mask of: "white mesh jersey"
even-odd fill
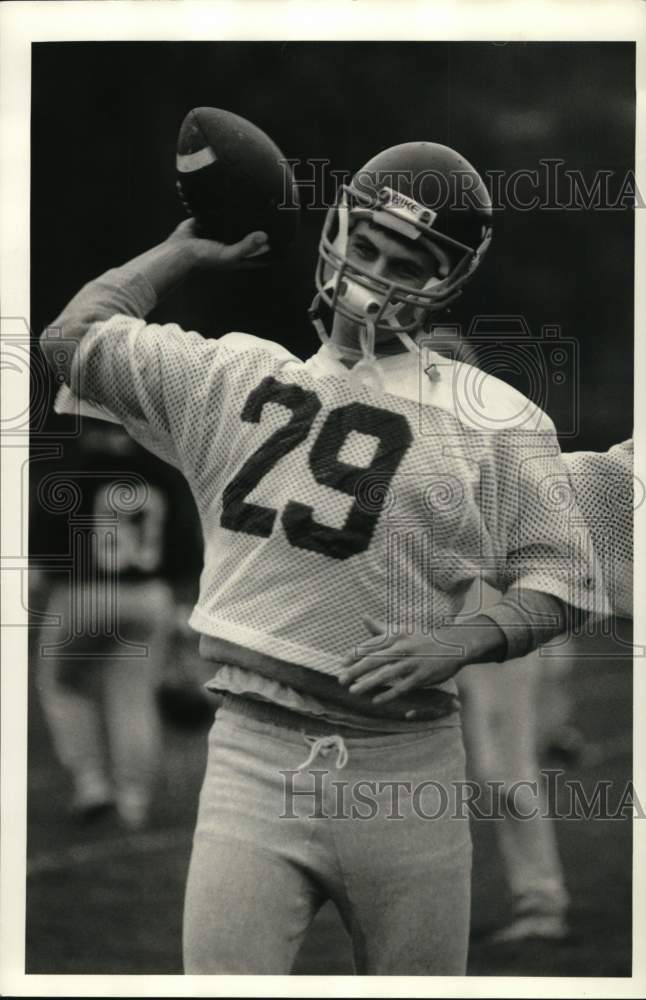
[[[630,439],[603,452],[576,452],[563,455],[569,471],[573,492],[590,533],[596,554],[601,564],[610,606],[618,616],[633,617],[633,533],[634,509],[644,498],[635,496],[635,482],[633,464],[633,441]]]
[[[202,522],[206,553],[199,598],[190,623],[199,631],[329,675],[337,674],[347,653],[367,636],[360,621],[365,614],[391,623],[391,628],[426,628],[459,611],[472,579],[482,577],[502,592],[515,585],[545,591],[580,607],[597,610],[600,583],[588,561],[580,562],[589,545],[579,512],[553,498],[567,476],[550,420],[516,391],[490,376],[470,400],[471,366],[438,358],[442,378],[433,382],[409,356],[385,359],[386,391],[382,396],[356,383],[325,348],[305,365],[276,344],[237,332],[212,341],[173,325],[160,326],[119,315],[90,327],[75,358],[71,381],[77,396],[108,408],[144,446],[181,469],[190,484]]]

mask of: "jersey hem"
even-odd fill
[[[342,663],[339,659],[316,649],[299,645],[218,617],[207,616],[200,608],[195,608],[188,622],[192,628],[213,638],[218,638],[247,647],[258,653],[311,669],[319,673],[335,676],[342,670]]]

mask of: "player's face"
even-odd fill
[[[394,281],[417,288],[422,287],[429,279],[437,274],[437,261],[425,247],[416,245],[411,241],[398,237],[362,218],[349,235],[347,255],[350,261],[357,264],[377,278],[389,281]]]
[[[430,278],[437,275],[438,263],[429,250],[410,241],[396,236],[366,220],[360,220],[353,229],[348,239],[347,257],[350,263],[359,266],[377,279],[396,282],[415,288],[422,288]],[[346,340],[353,335],[358,336],[358,324],[336,312],[334,320],[334,333]],[[390,330],[377,328],[376,341],[390,340],[394,335]],[[409,321],[410,315],[405,309],[406,315],[400,314],[402,321]]]

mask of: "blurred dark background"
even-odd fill
[[[606,171],[614,201],[634,164],[635,98],[635,51],[633,43],[80,43],[39,43],[33,46],[31,248],[32,331],[39,332],[86,281],[161,241],[184,216],[175,189],[175,144],[180,123],[190,109],[201,104],[226,108],[252,120],[274,138],[287,157],[298,159],[297,180],[312,176],[305,160],[330,159],[330,169],[354,171],[378,150],[406,140],[427,139],[454,146],[483,173],[508,178],[513,170],[540,170],[539,194],[547,193],[543,160],[561,160],[560,171],[580,171],[589,187],[598,171]],[[564,449],[604,449],[632,433],[633,313],[633,214],[628,196],[615,208],[517,208],[495,194],[495,236],[489,255],[449,319],[467,330],[477,315],[522,316],[535,338],[546,324],[559,327],[562,339],[579,344],[580,372],[566,371],[567,385],[549,385],[543,404],[561,432]],[[154,318],[176,321],[211,337],[235,328],[278,340],[303,358],[319,346],[307,316],[323,209],[304,208],[299,239],[286,263],[255,275],[194,278],[161,305]],[[571,405],[575,388],[581,402],[576,434],[572,434]],[[523,200],[535,193],[521,180],[517,190]],[[61,418],[49,418],[43,427],[64,427]],[[565,183],[555,195],[564,203],[568,193]]]

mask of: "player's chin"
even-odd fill
[[[358,340],[361,324],[340,312],[335,310],[333,324],[333,330],[335,334],[340,334],[347,339],[354,339]]]
[[[335,324],[336,332],[342,334],[344,340],[348,343],[353,343],[360,344],[361,334],[366,329],[366,325],[362,322],[353,320],[348,317],[338,313]],[[378,325],[375,328],[375,343],[382,344],[392,341],[395,336],[394,332],[391,327]]]
[[[375,343],[382,345],[391,343],[397,339],[395,331],[389,327],[385,327],[377,326],[375,329]]]

